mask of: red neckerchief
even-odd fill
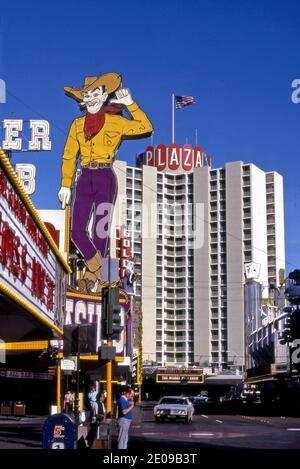
[[[89,140],[95,136],[102,128],[104,124],[105,118],[105,113],[114,114],[121,114],[122,112],[120,109],[114,106],[104,106],[95,114],[87,113],[85,119],[84,128],[85,140]]]

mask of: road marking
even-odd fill
[[[287,431],[300,431],[300,428],[288,428]]]
[[[206,415],[202,414],[201,417],[208,419],[209,417]]]
[[[214,436],[214,433],[191,433],[191,434],[192,437],[197,436],[195,437],[208,436]]]
[[[218,420],[216,420],[216,422],[222,424],[223,422],[224,421]]]

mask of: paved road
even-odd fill
[[[45,418],[34,418],[27,417],[19,419],[10,419],[0,418],[0,449],[37,449],[41,448],[42,434],[42,428]]]
[[[205,447],[209,448],[213,447],[269,449],[300,449],[300,418],[282,417],[265,417],[226,415],[194,415],[192,424],[187,424],[179,422],[163,423],[155,423],[151,410],[145,410],[142,415],[142,421],[136,422],[132,425],[130,442],[130,448],[145,447],[153,447],[162,449],[169,446],[190,445],[197,447]]]
[[[180,451],[180,446],[190,446],[194,448],[225,448],[282,449],[300,449],[300,418],[284,417],[263,417],[236,415],[195,415],[192,424],[179,423],[155,423],[153,418],[152,411],[148,409],[137,415],[130,432],[129,448],[133,449],[137,448],[162,451],[168,448],[176,448]],[[42,432],[42,419],[23,419],[19,421],[8,421],[0,420],[0,448],[17,449],[37,449],[41,448]]]

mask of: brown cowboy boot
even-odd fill
[[[82,279],[80,279],[78,283],[79,291],[83,293],[91,293],[91,291],[94,287],[97,280],[102,283],[102,274],[101,270],[102,264],[102,259],[101,255],[98,250],[97,253],[90,259],[85,261],[87,267]]]

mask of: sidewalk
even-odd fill
[[[7,425],[8,424],[12,424],[12,425],[17,423],[26,424],[38,424],[42,425],[48,416],[24,415],[26,416],[0,416],[0,428],[3,424]]]

